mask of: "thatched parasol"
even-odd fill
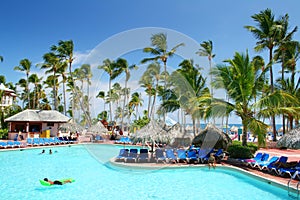
[[[151,141],[153,142],[157,141],[164,142],[168,140],[169,140],[168,134],[167,133],[163,128],[163,127],[158,124],[155,120],[150,120],[150,122],[139,130],[137,130],[134,134],[130,134],[134,141],[135,140]]]
[[[180,126],[173,126],[169,131],[168,129],[168,134],[171,140],[170,141],[170,145],[175,147],[184,146],[188,146],[190,145],[192,140],[192,136],[189,132],[185,131],[181,132],[180,130]]]
[[[58,128],[58,130],[65,132],[69,132],[68,131],[75,133],[75,132],[79,132],[79,133],[83,132],[84,128],[80,125],[72,121],[69,121],[69,122],[61,124]]]
[[[94,125],[93,125],[89,128],[87,130],[87,134],[107,134],[108,132],[107,128],[105,128],[101,121],[99,121]]]
[[[284,147],[292,149],[300,149],[300,126],[299,126],[295,128],[283,135],[281,139],[278,140],[277,145],[279,147]]]
[[[232,142],[230,138],[227,134],[223,132],[215,126],[211,124],[208,124],[204,130],[203,130],[193,139],[192,144],[199,147],[204,148],[214,148],[216,149],[221,148],[226,150],[227,148]]]

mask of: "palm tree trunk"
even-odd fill
[[[148,117],[150,120],[150,112],[151,98],[151,91],[149,92],[148,105]]]
[[[269,56],[270,72],[270,81],[271,91],[273,94],[274,90],[274,85],[273,76],[272,61],[273,57],[272,59],[272,54],[273,48],[270,48]],[[276,122],[275,117],[273,114],[271,118],[273,130],[273,140],[274,142],[277,141],[276,134]]]
[[[167,65],[166,62],[167,64],[167,59],[165,59],[164,62],[164,74],[165,72],[164,77],[164,93],[166,90],[166,83],[167,69],[166,70]],[[165,123],[166,114],[164,110],[163,113],[163,122]],[[164,104],[165,99],[164,94],[162,97],[162,101]]]
[[[194,138],[196,135],[196,125],[195,120],[196,119],[192,118],[193,128],[193,132]]]
[[[110,122],[112,122],[112,108],[111,93],[111,78],[110,76],[109,83],[109,100],[110,98],[109,103],[110,117]]]
[[[151,110],[150,117],[152,117],[153,112],[155,105],[156,99],[156,95],[158,88],[158,81],[156,82],[155,93],[153,99]],[[165,123],[165,120],[164,121]]]
[[[284,59],[285,61],[284,56],[285,58],[284,48],[282,51],[282,70],[281,77],[283,82],[284,80],[284,69],[285,71],[284,66]],[[285,133],[285,115],[283,112],[282,117],[283,131],[283,136]]]
[[[127,78],[125,81],[124,96],[123,106],[121,120],[121,129],[123,133],[124,131],[123,121],[124,119],[124,113],[127,97]]]
[[[64,115],[66,115],[66,94],[65,83],[64,76],[63,78],[63,92],[64,106]]]
[[[247,145],[247,132],[248,128],[246,122],[245,124],[245,120],[242,120],[243,127],[242,138],[242,145],[245,146]]]
[[[29,84],[29,74],[28,73],[26,74],[27,78],[26,85],[27,93],[28,107],[29,110],[30,108],[30,97]]]

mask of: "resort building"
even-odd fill
[[[21,134],[24,139],[29,138],[48,137],[52,137],[57,136],[58,131],[58,127],[62,124],[67,122],[71,119],[57,111],[53,110],[37,110],[27,109],[17,114],[5,119],[5,122],[10,122],[8,127],[9,131],[8,135],[8,139],[14,139],[17,134]]]
[[[9,106],[11,106],[16,97],[15,91],[8,88],[3,85],[3,83],[1,83],[0,86],[0,92],[2,93],[1,97],[0,106],[1,108]]]

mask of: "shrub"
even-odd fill
[[[231,145],[230,145],[227,150],[230,158],[238,158],[245,159],[252,158],[253,156],[253,154],[251,148],[247,146],[242,146],[241,144],[237,144],[235,143]]]
[[[6,129],[0,129],[0,138],[3,139],[8,139],[8,130]]]
[[[258,150],[258,146],[256,144],[252,143],[247,143],[247,145],[250,149],[252,154],[256,154],[254,153]]]

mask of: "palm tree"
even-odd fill
[[[289,31],[289,18],[288,14],[287,14],[283,16],[278,20],[278,24],[281,26],[281,30],[279,38],[279,46],[277,50],[275,50],[275,52],[274,59],[281,62],[282,69],[281,70],[281,79],[283,80],[285,79],[284,75],[286,66],[286,58],[285,60],[286,54],[286,49],[291,45],[293,46],[294,41],[291,41],[293,35],[297,30],[297,25],[291,32],[287,32]],[[285,134],[285,114],[282,115],[283,127],[283,134]]]
[[[34,97],[32,103],[33,101],[32,108],[36,109],[37,107],[38,109],[39,103],[40,91],[38,90],[38,86],[43,78],[44,77],[39,78],[37,74],[31,74],[29,77],[29,82],[34,84]]]
[[[100,98],[103,99],[104,103],[103,102],[104,106],[103,111],[105,111],[105,91],[99,91],[99,92],[96,97],[96,98]]]
[[[172,73],[171,78],[174,93],[177,97],[178,102],[174,101],[174,97],[171,96],[168,110],[178,108],[178,103],[180,106],[180,108],[183,108],[185,112],[191,116],[193,125],[193,130],[194,136],[196,133],[196,119],[199,119],[204,116],[204,108],[207,103],[207,99],[211,97],[209,93],[209,89],[206,86],[206,80],[200,72],[200,69],[196,68],[192,60],[184,60],[178,65],[182,68],[177,69],[176,71]]]
[[[22,107],[24,110],[24,104],[27,98],[28,93],[27,90],[27,81],[24,79],[20,79],[16,85],[21,86],[19,87],[23,88],[23,93],[22,93],[19,95],[17,96],[21,99],[19,100],[22,100]]]
[[[150,113],[151,103],[151,99],[155,92],[154,88],[153,87],[153,81],[151,77],[150,77],[148,73],[144,73],[140,79],[139,82],[140,86],[145,88],[145,91],[148,95],[148,106],[147,111],[148,117],[150,120]]]
[[[28,102],[28,108],[30,108],[30,104],[29,104],[30,102],[29,87],[28,88],[29,82],[28,82],[31,66],[31,61],[30,61],[27,59],[22,59],[19,64],[19,66],[14,67],[14,70],[18,71],[25,72],[26,76],[26,86]]]
[[[137,92],[133,93],[131,96],[131,100],[129,102],[129,107],[130,107],[135,110],[135,117],[137,121],[138,115],[138,107],[143,105],[143,99],[142,99],[140,94]]]
[[[280,89],[284,90],[285,91],[294,96],[296,96],[299,89],[299,82],[300,80],[296,81],[295,79],[296,73],[296,64],[300,57],[300,43],[297,41],[289,41],[282,45],[285,46],[280,48],[279,48],[274,56],[274,57],[282,63],[284,63],[282,67],[282,71],[283,70],[281,79],[276,80],[279,84]],[[294,128],[293,127],[293,116],[290,114],[285,113],[283,116],[288,115],[290,129]],[[284,73],[291,73],[290,77],[286,79],[285,80]],[[283,133],[285,133],[285,122],[283,119]]]
[[[150,114],[149,112],[150,119],[153,114],[153,112],[155,105],[156,101],[156,97],[158,92],[159,84],[160,79],[161,81],[161,67],[159,63],[157,62],[156,62],[149,64],[145,73],[153,80],[154,84],[154,91],[152,104]]]
[[[213,44],[211,40],[207,40],[209,41],[203,41],[200,45],[201,47],[198,52],[196,52],[199,56],[203,56],[208,58],[209,62],[210,72],[212,69],[212,60],[215,56],[215,54],[213,54]],[[212,75],[210,75],[210,88],[212,96],[213,96],[213,92],[212,83],[211,85],[212,81]]]
[[[65,62],[63,62],[61,66],[59,68],[57,72],[57,73],[61,75],[62,79],[63,90],[63,94],[64,108],[64,114],[65,116],[67,112],[66,111],[66,89],[67,77],[68,79],[66,72],[67,67],[67,63]]]
[[[49,73],[53,73],[53,82],[56,83],[57,81],[58,76],[57,73],[63,64],[64,63],[60,62],[60,58],[52,52],[44,54],[43,59],[44,59],[44,63],[41,65],[41,69],[49,69],[44,73],[48,74]],[[54,103],[53,101],[54,106],[54,110],[58,110],[57,97],[57,90],[58,92],[57,84],[53,84],[53,97]]]
[[[231,102],[226,102],[222,100],[215,101],[215,106],[223,107],[225,108],[216,110],[217,114],[224,114],[224,110],[229,113],[234,111],[241,119],[243,127],[242,140],[242,145],[247,145],[247,131],[251,131],[253,134],[258,135],[259,145],[265,144],[265,135],[267,131],[267,124],[255,118],[268,117],[272,115],[277,115],[289,108],[284,108],[285,103],[297,100],[296,99],[285,93],[278,91],[265,95],[255,103],[254,98],[261,94],[265,82],[264,75],[267,70],[258,70],[254,60],[250,61],[248,53],[246,55],[235,53],[234,58],[224,61],[230,65],[226,66],[219,65],[214,72],[215,78],[214,82],[216,87],[225,89],[231,100]],[[255,108],[260,109],[255,111],[254,113]]]
[[[99,66],[98,65],[98,69],[101,69],[105,71],[109,76],[109,83],[108,94],[110,100],[111,98],[111,84],[112,80],[113,80],[118,76],[120,72],[117,70],[117,66],[115,62],[108,59],[107,59],[103,61],[103,65]],[[112,121],[112,103],[113,102],[109,101],[110,118],[111,123]]]
[[[56,92],[57,91],[53,90],[53,88],[57,88],[59,83],[58,84],[58,80],[57,77],[53,75],[49,75],[43,83],[45,86],[45,88],[51,88],[52,90],[52,92],[50,96],[53,100],[52,105],[53,107],[51,108],[55,108],[55,104],[59,103],[59,99],[57,98],[58,96],[57,97]]]
[[[184,46],[184,43],[182,43],[178,44],[169,51],[168,52],[167,39],[167,35],[163,33],[158,33],[151,36],[151,46],[154,46],[152,47],[147,47],[142,50],[146,53],[149,53],[155,57],[148,58],[144,58],[141,62],[141,63],[145,63],[149,61],[157,61],[159,60],[163,62],[164,64],[164,90],[166,90],[167,72],[167,62],[168,58],[173,56],[178,48],[181,46]]]
[[[258,14],[251,16],[257,24],[258,27],[250,26],[245,26],[246,30],[247,29],[254,34],[255,38],[259,40],[255,43],[258,45],[254,48],[257,51],[261,51],[265,49],[269,49],[269,62],[268,64],[270,72],[270,85],[271,91],[273,94],[274,90],[273,69],[272,65],[273,61],[273,52],[275,47],[279,45],[283,38],[281,37],[284,35],[291,37],[296,30],[295,28],[291,33],[289,33],[283,34],[282,30],[286,27],[283,21],[279,19],[280,20],[275,20],[275,16],[274,15],[270,9],[267,9],[262,11]],[[273,136],[273,140],[276,141],[276,127],[275,116],[272,116]]]
[[[135,69],[137,69],[137,67],[138,66],[134,65],[129,66],[127,60],[122,58],[118,58],[120,59],[117,59],[116,64],[120,74],[123,72],[124,72],[126,76],[125,79],[124,93],[124,97],[122,113],[121,123],[122,131],[124,131],[123,123],[124,117],[125,106],[128,100],[128,96],[127,93],[128,91],[127,84],[130,78],[130,70]]]

